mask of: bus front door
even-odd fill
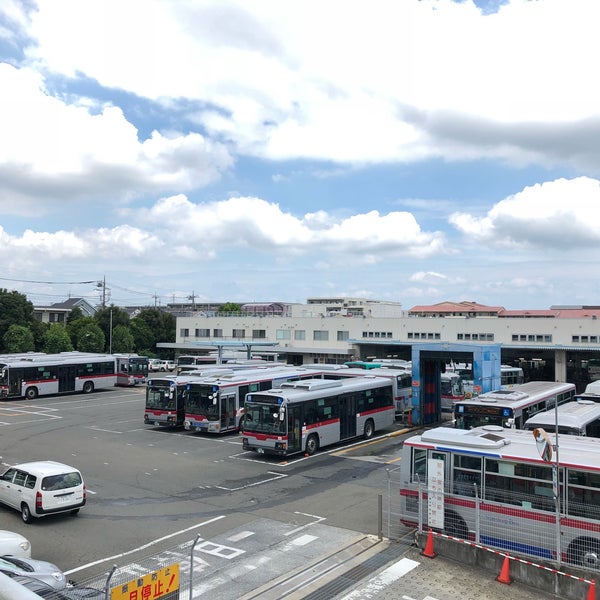
[[[286,411],[287,423],[288,444],[287,453],[292,453],[302,450],[301,428],[302,424],[301,406],[288,406]]]
[[[339,404],[340,418],[340,440],[354,437],[357,435],[356,430],[356,397],[352,395],[342,396],[341,395]]]
[[[233,429],[236,425],[236,419],[235,394],[229,395],[220,395],[220,416],[221,430]]]

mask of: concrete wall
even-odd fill
[[[556,565],[542,561],[528,563],[510,559],[508,570],[510,580],[522,583],[538,590],[554,594],[569,600],[589,600],[588,595],[591,585],[578,579],[589,580],[598,579],[600,573],[586,571],[567,566],[556,569]],[[505,558],[502,554],[478,548],[468,543],[464,543],[433,534],[433,546],[435,554],[449,558],[460,563],[474,565],[499,576],[503,569]],[[416,534],[417,546],[424,550],[427,544],[428,533]]]

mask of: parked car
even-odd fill
[[[166,369],[170,371],[174,371],[176,369],[177,365],[175,361],[173,360],[167,360],[165,361]]]
[[[23,536],[17,533],[5,530],[0,530],[0,555],[6,555],[24,558],[30,558],[31,554],[31,543]]]
[[[65,588],[68,582],[63,572],[55,565],[49,562],[23,558],[19,558],[12,556],[0,556],[0,571],[9,576],[13,577],[17,575],[22,576],[27,576],[35,579],[41,581],[55,590],[60,590]]]
[[[165,362],[159,359],[154,358],[150,358],[152,359],[149,359],[148,368],[149,372],[153,372],[166,371],[166,367]]]
[[[42,598],[50,600],[106,600],[105,591],[91,587],[78,587],[80,586],[67,587],[61,590],[57,590],[40,580],[27,576],[12,576],[12,579]]]
[[[54,461],[36,461],[10,466],[0,477],[0,502],[20,511],[22,519],[25,523],[30,523],[33,519],[53,514],[69,512],[73,515],[77,514],[80,508],[86,504],[86,493],[85,486],[81,473],[73,467]]]

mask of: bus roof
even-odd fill
[[[313,375],[317,376],[322,373],[315,369],[295,368],[288,366],[283,366],[279,367],[262,367],[258,368],[237,370],[228,372],[227,371],[215,372],[204,377],[196,378],[190,382],[194,384],[227,385],[238,385],[247,382],[270,379],[281,379],[290,378],[303,375]]]
[[[460,402],[461,405],[480,405],[493,404],[517,408],[521,406],[526,406],[537,398],[541,398],[550,393],[563,393],[572,390],[576,390],[574,384],[543,381],[533,381],[527,383],[515,385],[513,388],[497,390],[485,393],[480,395]]]
[[[583,427],[590,422],[600,418],[600,404],[589,400],[578,400],[560,405],[552,409],[537,413],[526,421],[523,428],[530,430],[541,427],[550,427],[555,428],[557,419],[560,433],[560,427],[569,427],[579,429]]]
[[[513,461],[523,460],[529,462],[544,463],[538,451],[533,432],[525,430],[505,429],[498,426],[484,426],[468,430],[440,427],[429,430],[405,440],[404,445],[436,449],[449,452],[454,451],[494,458],[503,458]],[[600,472],[600,438],[567,435],[559,436],[560,465],[567,467],[582,467]]]
[[[371,388],[392,387],[392,381],[382,377],[364,376],[366,377],[352,377],[334,380],[325,378],[298,380],[284,383],[273,389],[259,392],[252,392],[246,396],[247,401],[261,401],[261,398],[280,398],[284,401],[292,402],[306,399],[321,398],[330,394],[336,394],[351,391],[358,391]]]

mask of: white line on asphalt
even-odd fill
[[[228,488],[224,486],[214,486],[215,488],[224,490],[229,491],[237,491],[251,487],[252,487],[273,481],[283,478],[288,477],[288,475],[271,472],[268,472],[268,474],[276,476],[268,479],[263,480],[235,488]]]
[[[417,567],[420,563],[407,558],[404,558],[385,569],[377,575],[368,580],[365,586],[354,590],[339,600],[360,600],[374,597],[374,595],[384,589],[392,583]]]
[[[112,561],[150,547],[161,542],[190,531],[225,518],[225,514],[184,529],[180,530],[166,536],[159,538],[148,543],[123,553],[122,553],[101,559],[76,568],[69,571],[63,572],[68,575],[82,570],[108,561]]]

